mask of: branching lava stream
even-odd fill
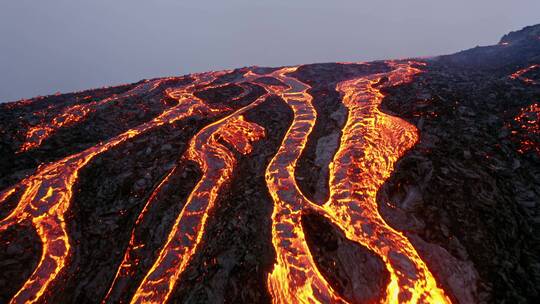
[[[57,162],[42,166],[33,174],[0,196],[4,200],[15,191],[23,191],[19,204],[7,217],[0,222],[0,231],[4,230],[14,223],[30,220],[35,228],[43,244],[43,252],[38,265],[32,275],[10,302],[15,303],[29,303],[37,301],[43,295],[47,288],[65,266],[71,247],[65,224],[65,214],[69,207],[73,196],[73,187],[77,180],[79,171],[96,156],[142,133],[165,124],[169,124],[187,117],[198,114],[213,115],[211,109],[203,102],[189,93],[193,86],[189,86],[184,91],[185,96],[178,99],[178,105],[169,109],[151,121],[121,134],[106,142],[101,143],[82,152],[67,157]],[[220,74],[214,75],[201,75],[202,81],[209,82]]]
[[[356,241],[372,250],[382,258],[391,274],[391,279],[384,303],[445,303],[450,301],[437,286],[435,280],[406,237],[388,226],[379,214],[376,199],[377,190],[389,176],[397,159],[417,141],[416,129],[408,123],[380,112],[378,108],[383,96],[375,86],[383,77],[389,78],[389,85],[396,85],[408,81],[418,70],[407,64],[388,63],[395,69],[389,73],[345,81],[337,85],[338,90],[343,96],[343,102],[349,111],[349,117],[344,128],[340,146],[330,167],[330,199],[324,206],[320,207],[308,201],[301,193],[294,179],[295,166],[315,122],[316,115],[305,85],[303,87],[289,78],[284,79],[286,83],[292,82],[301,89],[287,91],[281,95],[295,112],[295,119],[284,140],[282,146],[268,167],[266,177],[269,190],[275,202],[273,218],[273,241],[277,254],[277,261],[268,283],[275,303],[314,303],[345,302],[335,292],[317,269],[307,246],[300,219],[303,212],[309,207],[320,213],[343,230],[349,239]]]
[[[389,85],[393,86],[406,81],[420,71],[405,64],[393,64],[395,69],[386,75],[379,75],[343,82],[338,85],[338,90],[344,95],[343,102],[349,111],[349,117],[343,131],[340,147],[331,165],[330,182],[330,199],[323,208],[328,212],[330,219],[344,230],[349,238],[360,243],[374,251],[383,259],[390,273],[390,283],[387,290],[387,303],[443,303],[449,301],[442,290],[437,287],[435,280],[414,248],[404,235],[388,226],[379,213],[376,198],[377,191],[393,170],[394,164],[404,152],[412,147],[418,139],[416,128],[404,121],[381,112],[378,108],[383,96],[376,86],[384,76],[388,78]]]
[[[86,150],[53,163],[40,166],[35,173],[0,194],[0,202],[17,193],[22,193],[19,204],[0,224],[0,232],[16,223],[31,222],[43,244],[42,256],[34,272],[12,299],[11,303],[29,303],[46,300],[46,292],[69,262],[71,243],[67,232],[65,215],[73,201],[73,189],[80,171],[95,157],[151,129],[194,116],[216,119],[199,131],[189,142],[189,147],[180,157],[199,166],[202,176],[190,193],[183,205],[166,239],[151,267],[130,297],[132,303],[162,303],[167,302],[195,253],[201,245],[208,217],[233,176],[240,157],[251,153],[253,144],[269,134],[258,124],[244,119],[244,114],[259,105],[272,95],[282,98],[295,115],[278,151],[271,160],[265,172],[266,185],[274,203],[272,218],[272,238],[276,259],[267,279],[267,286],[274,303],[347,303],[320,272],[309,249],[301,222],[302,215],[308,211],[319,213],[345,232],[346,237],[368,248],[383,260],[390,275],[390,280],[383,303],[450,303],[449,298],[437,284],[433,276],[406,236],[389,226],[379,213],[376,193],[392,172],[396,161],[418,141],[417,129],[404,121],[381,112],[379,106],[383,98],[382,86],[393,86],[410,81],[420,70],[414,67],[420,62],[386,62],[393,69],[388,73],[373,74],[340,82],[336,87],[348,112],[339,147],[329,167],[330,199],[322,207],[309,201],[301,192],[295,180],[296,164],[306,145],[317,118],[308,85],[291,76],[299,67],[286,67],[259,74],[249,70],[225,84],[214,84],[216,79],[226,74],[217,72],[193,75],[195,82],[180,88],[165,92],[179,103],[167,109],[154,119]],[[123,292],[121,280],[130,280],[137,263],[138,249],[143,246],[135,233],[162,186],[168,183],[172,169],[154,189],[133,227],[129,243],[103,302],[112,302],[111,295]],[[42,124],[28,131],[27,141],[21,148],[21,152],[37,147],[45,139],[57,130],[82,119],[96,107],[112,99],[106,99],[86,105],[69,107],[51,122]],[[195,92],[203,88],[218,88],[234,83],[244,91],[220,106],[214,106],[195,96]],[[246,105],[234,108],[227,105],[247,96],[252,91],[247,84],[261,86],[266,92]],[[146,83],[124,94],[155,89],[160,81]]]
[[[519,79],[524,82],[530,84],[536,84],[536,82],[534,80],[523,76],[525,74],[536,69],[540,68],[540,64],[534,64],[519,70],[515,72],[509,76],[512,79]]]

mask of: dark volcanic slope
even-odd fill
[[[455,54],[420,60],[400,60],[365,63],[328,63],[279,68],[253,67],[142,81],[134,84],[0,104],[0,302],[77,303],[298,303],[304,301],[366,303],[381,301],[455,303],[539,303],[540,297],[540,24],[505,35],[497,45],[473,48]]]

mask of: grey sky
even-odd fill
[[[141,79],[253,65],[271,66],[334,61],[359,61],[388,58],[444,54],[479,45],[495,44],[503,33],[540,22],[540,0],[399,0],[383,1],[341,0],[200,0],[193,1],[173,0],[98,0],[84,1],[62,0],[1,0],[0,5],[0,101],[9,101],[41,95],[133,82]]]

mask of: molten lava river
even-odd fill
[[[156,116],[74,153],[43,164],[0,194],[1,203],[16,202],[0,223],[0,234],[17,225],[30,225],[41,241],[41,255],[34,270],[11,299],[9,303],[46,303],[53,287],[62,284],[63,276],[74,260],[74,242],[67,225],[69,211],[75,205],[82,170],[102,154],[129,143],[158,129],[184,121],[204,118],[207,122],[186,143],[186,148],[178,157],[178,163],[195,163],[201,173],[181,207],[153,261],[139,279],[133,277],[145,246],[137,231],[157,201],[157,197],[181,167],[175,166],[154,186],[131,229],[131,235],[105,295],[95,302],[111,303],[120,302],[119,295],[128,292],[127,301],[134,303],[163,303],[170,301],[175,289],[180,285],[190,263],[203,245],[208,224],[235,174],[241,160],[251,154],[258,142],[273,135],[261,124],[246,118],[246,114],[267,102],[280,101],[290,109],[293,117],[275,154],[271,157],[264,173],[266,188],[273,202],[271,218],[271,242],[275,251],[273,266],[267,272],[265,284],[272,303],[348,303],[331,281],[323,275],[308,244],[301,217],[308,212],[317,214],[339,229],[348,240],[368,249],[383,262],[388,274],[387,284],[381,292],[380,303],[450,303],[450,298],[406,235],[390,226],[379,212],[377,192],[393,172],[395,164],[419,139],[418,130],[406,121],[383,112],[380,105],[384,97],[382,89],[411,82],[415,75],[422,72],[423,63],[410,61],[387,61],[375,72],[352,74],[344,80],[335,81],[332,86],[338,94],[341,105],[347,112],[333,157],[328,163],[328,195],[324,202],[313,202],[297,183],[296,168],[319,117],[311,93],[311,86],[294,76],[302,66],[273,69],[248,68],[238,71],[211,72],[191,75],[192,82],[164,88],[172,78],[147,81],[113,97],[70,105],[27,129],[22,135],[24,139],[17,152],[22,155],[37,150],[51,138],[71,127],[82,123],[95,112],[120,99],[137,98],[141,93],[162,95],[171,102]],[[203,90],[218,90],[233,85],[243,91],[225,102],[215,103],[197,93]],[[125,288],[127,282],[136,282],[135,288]],[[257,87],[263,92],[250,99]],[[369,64],[355,64],[369,68]]]

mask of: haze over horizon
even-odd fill
[[[0,36],[2,40],[2,52],[0,58],[0,102],[10,101],[58,92],[67,92],[133,82],[143,79],[255,65],[266,66],[278,66],[319,62],[357,61],[447,54],[479,45],[495,44],[506,33],[540,22],[540,2],[531,0],[515,1],[479,1],[473,2],[462,0],[440,3],[424,0],[388,3],[375,3],[346,0],[336,2],[299,0],[295,1],[263,1],[256,3],[246,0],[218,1],[203,0],[178,3],[172,0],[160,0],[151,2],[121,0],[112,2],[103,0],[82,3],[63,0],[40,2],[21,0],[0,3]]]

